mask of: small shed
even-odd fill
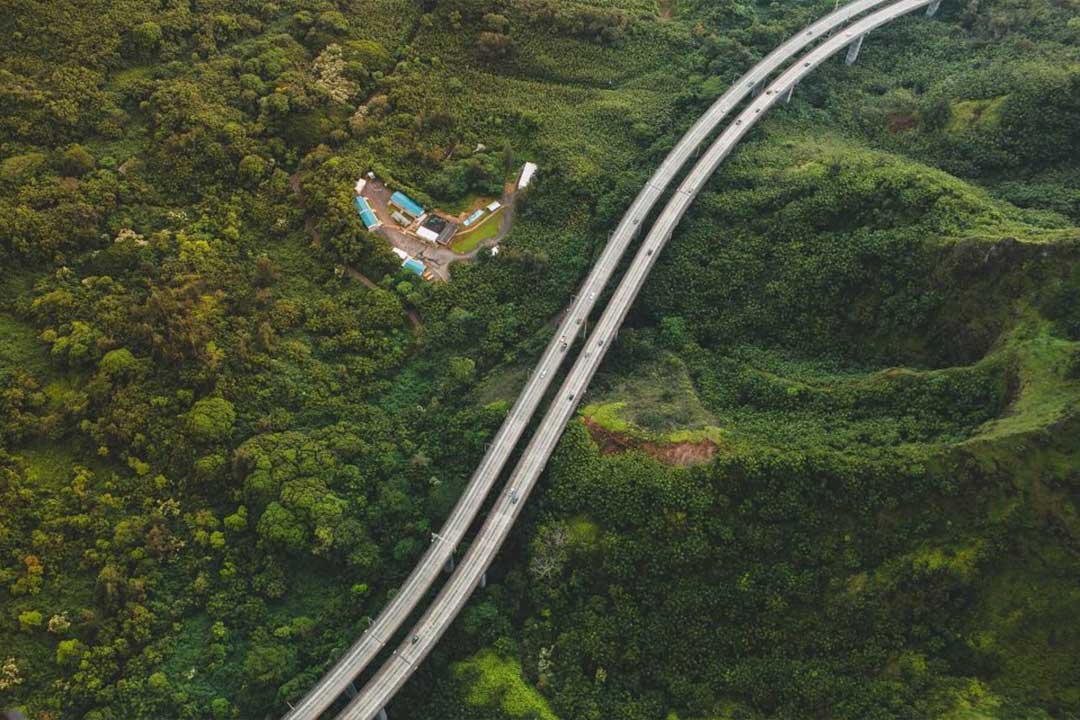
[[[411,224],[411,221],[398,211],[393,211],[392,216],[393,220],[403,227]]]
[[[367,182],[363,177],[357,180],[355,187],[355,193],[357,196],[362,195],[366,187]]]
[[[416,230],[416,234],[423,239],[433,243],[437,242],[439,237],[439,233],[422,226]]]
[[[496,200],[488,205],[486,208],[488,212],[493,213],[499,210],[502,206],[500,201]]]
[[[474,212],[467,218],[462,223],[464,227],[469,227],[475,223],[484,216],[485,212],[483,209],[479,209]]]
[[[395,247],[391,250],[397,257],[403,261],[407,261],[410,257],[407,252],[399,248]]]
[[[391,194],[390,202],[393,206],[397,207],[406,214],[415,218],[421,217],[424,213],[423,207],[403,193],[398,191]]]

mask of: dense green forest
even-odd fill
[[[257,719],[280,716],[364,629],[411,569],[474,469],[564,306],[631,199],[676,140],[731,81],[790,34],[836,6],[834,0],[5,0],[0,6],[0,702],[36,720]],[[1080,0],[945,0],[937,17],[909,16],[869,36],[857,65],[829,62],[754,131],[712,181],[668,245],[500,560],[447,637],[389,710],[404,720],[1080,719]],[[383,240],[365,232],[352,204],[353,183],[368,169],[424,202],[456,206],[501,187],[527,159],[541,166],[500,254],[454,266],[451,282],[430,284],[402,271]],[[680,444],[703,451],[693,462],[673,462],[665,449]],[[346,267],[375,280],[372,288],[350,279]]]

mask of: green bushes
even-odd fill
[[[1043,290],[1040,310],[1044,316],[1053,321],[1061,335],[1071,340],[1080,340],[1080,269],[1074,269],[1070,275],[1059,279],[1048,287]]]
[[[232,432],[236,416],[232,403],[222,398],[217,397],[200,400],[191,409],[188,422],[190,431],[196,441],[209,444],[227,440]]]
[[[1008,265],[996,265],[994,248],[1006,253],[1016,235],[1037,242],[1056,235],[1053,230],[1025,224],[1017,210],[993,201],[978,189],[894,156],[870,154],[841,142],[790,137],[785,148],[775,143],[745,147],[719,178],[716,195],[706,195],[660,261],[640,304],[653,317],[680,313],[699,342],[729,346],[746,342],[782,345],[804,355],[838,354],[857,362],[934,364],[975,361],[995,338],[975,339],[972,332],[957,334],[953,325],[991,323],[998,314],[957,303],[956,283],[978,262],[984,265],[987,290],[1008,275]],[[1016,245],[1017,253],[1035,255],[1038,246]],[[965,236],[978,240],[957,244]],[[979,312],[979,319],[964,313]]]
[[[1017,74],[1023,78],[1008,96],[1001,109],[999,126],[1005,148],[1017,158],[1017,164],[1027,167],[1036,167],[1061,160],[1070,153],[1070,149],[1080,148],[1080,67],[1069,70],[1038,65],[1020,69]]]
[[[547,0],[379,0],[165,4],[25,1],[0,20],[0,319],[0,521],[1,689],[31,715],[97,718],[235,718],[279,713],[376,614],[452,506],[509,407],[479,390],[493,371],[516,379],[496,394],[508,400],[606,236],[678,133],[756,57],[833,4]],[[718,463],[672,472],[641,456],[600,459],[577,429],[560,446],[535,534],[528,527],[429,668],[447,703],[428,712],[426,683],[406,690],[399,707],[405,717],[701,718],[741,714],[935,717],[963,704],[1004,707],[1027,681],[992,642],[968,648],[959,605],[984,601],[988,556],[1039,523],[1011,509],[1018,495],[1043,498],[1068,533],[1068,457],[1051,429],[1069,406],[1074,375],[1072,255],[1056,244],[1077,214],[1070,6],[992,1],[884,29],[854,68],[829,64],[762,127],[761,142],[741,148],[674,238],[606,369],[618,373],[655,360],[655,374],[633,380],[660,409],[632,417],[666,432],[685,422],[717,424]],[[496,194],[526,158],[542,167],[498,256],[455,268],[449,284],[403,283],[383,240],[363,230],[351,203],[353,183],[367,170],[431,203],[464,204],[471,194]],[[1002,469],[1023,454],[1052,494]],[[938,561],[984,543],[969,573]],[[968,505],[1008,518],[1010,532],[964,515]],[[1020,487],[1001,497],[969,493],[974,466],[984,487]],[[1056,674],[1039,695],[1072,711]],[[374,289],[334,274],[340,264],[362,269]],[[928,169],[929,164],[966,174],[987,190]],[[955,670],[972,657],[978,682]],[[938,369],[879,370],[879,362]],[[1001,685],[983,668],[1010,672]]]
[[[552,712],[544,698],[524,682],[520,665],[512,659],[501,657],[493,651],[484,651],[474,657],[459,663],[453,669],[454,675],[464,687],[465,709],[469,717],[496,717],[517,720],[557,720],[557,716]]]

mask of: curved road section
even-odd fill
[[[786,96],[803,78],[830,57],[846,48],[861,36],[897,18],[931,4],[932,0],[902,0],[855,23],[803,57],[751,103],[712,145],[683,182],[654,225],[606,309],[510,479],[454,575],[413,630],[375,676],[338,716],[338,720],[370,720],[376,716],[426,657],[466,603],[503,543],[587,386],[660,252],[704,183],[763,114]]]
[[[683,165],[724,119],[745,98],[794,55],[823,36],[873,8],[882,5],[887,0],[856,0],[815,22],[779,46],[727,90],[679,141],[632,203],[590,273],[459,500],[419,563],[375,621],[308,693],[284,716],[283,720],[315,720],[337,699],[391,638],[424,597],[448,562],[478,513],[565,356],[567,350],[642,223]]]

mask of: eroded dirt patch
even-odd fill
[[[719,448],[712,440],[706,439],[694,442],[662,443],[637,439],[607,429],[585,417],[583,421],[602,454],[610,455],[631,450],[640,450],[666,464],[682,467],[705,463],[715,456]]]
[[[889,132],[895,134],[909,131],[915,128],[917,124],[917,120],[914,115],[907,113],[892,113],[887,116],[887,125]]]

